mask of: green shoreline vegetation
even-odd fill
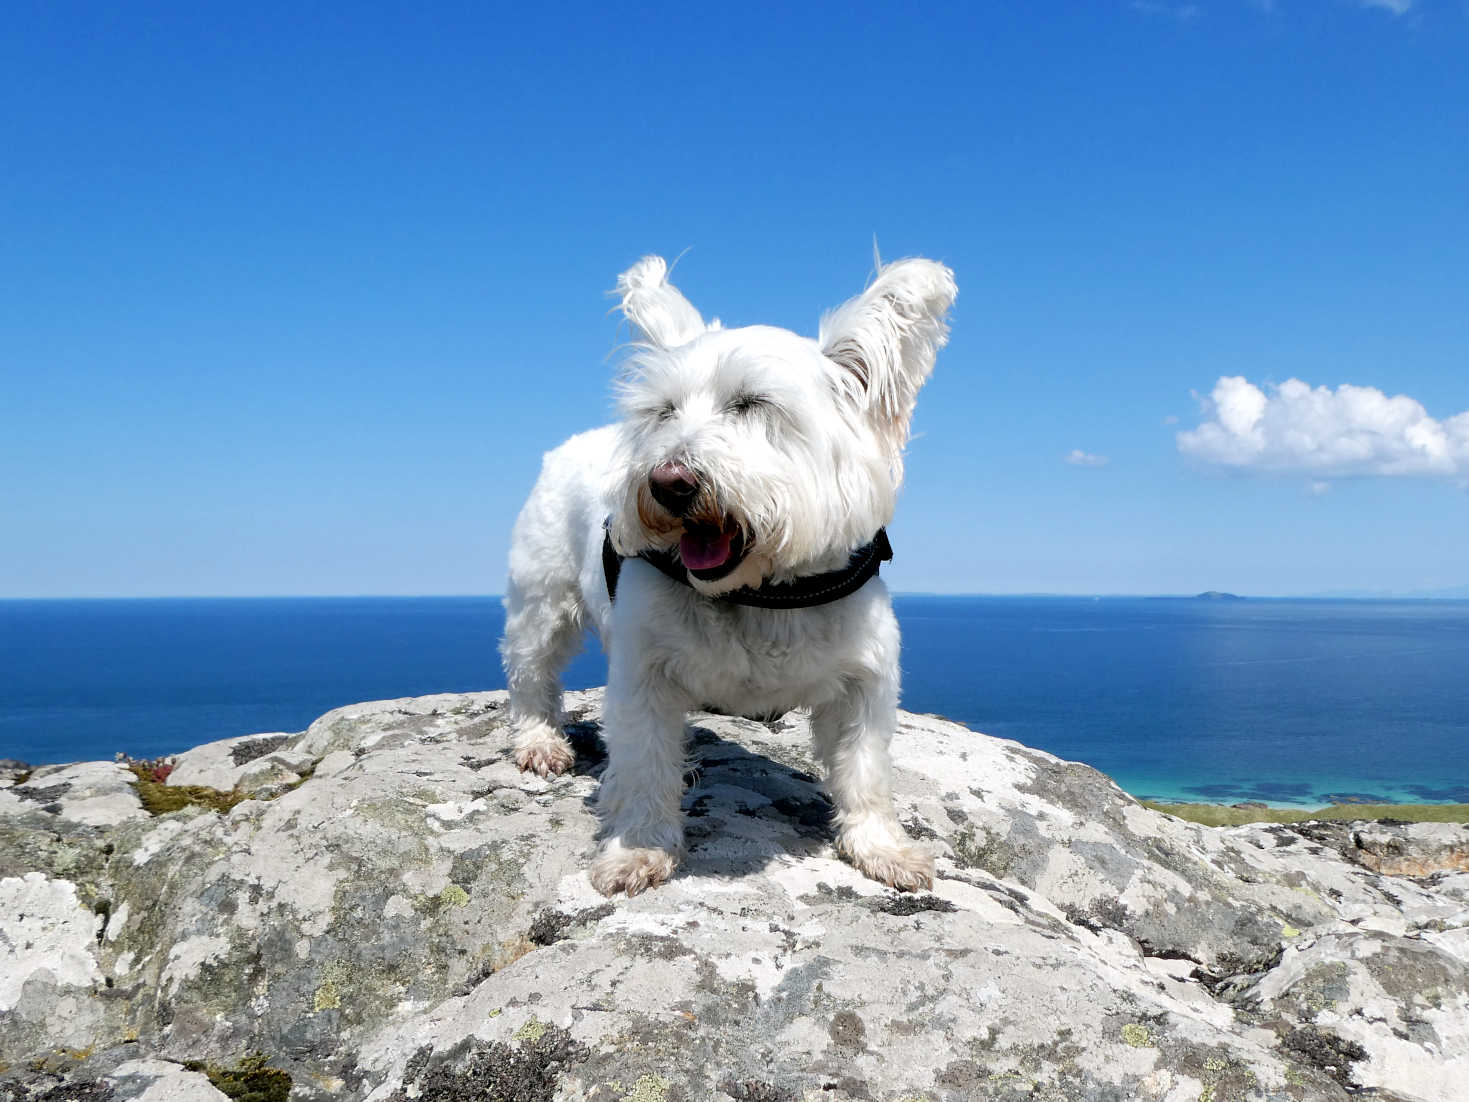
[[[1172,803],[1140,799],[1141,806],[1193,822],[1211,826],[1234,826],[1260,822],[1289,823],[1326,820],[1336,821],[1391,820],[1402,822],[1469,822],[1469,804],[1420,804],[1356,803],[1334,804],[1316,809],[1307,809],[1261,806],[1239,806],[1188,802]]]

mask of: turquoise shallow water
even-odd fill
[[[1133,793],[1183,799],[1313,805],[1340,799],[1469,802],[1469,602],[1256,601],[908,596],[895,602],[904,631],[904,707],[940,714],[1105,770]],[[210,739],[263,731],[298,730],[329,708],[368,699],[503,687],[495,646],[504,618],[494,598],[242,599],[0,602],[0,756],[36,762],[172,753]],[[571,687],[600,684],[605,667],[591,649],[568,672]]]
[[[899,602],[905,640],[906,705],[941,712],[988,733],[1017,739],[1104,770],[1132,793],[1173,799],[1310,805],[1353,800],[1469,802],[1469,602],[1213,601],[1140,599],[906,598]]]

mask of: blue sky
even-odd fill
[[[901,591],[1076,593],[1410,591],[1469,585],[1469,404],[1469,9],[1461,0],[1203,0],[1191,3],[874,5],[26,4],[11,5],[0,41],[0,211],[0,596],[499,593],[510,525],[546,448],[609,417],[613,351],[625,338],[604,292],[643,253],[681,254],[676,281],[707,316],[814,332],[819,313],[862,288],[876,239],[885,257],[924,254],[951,264],[961,286],[952,339],[920,401],[888,578]]]

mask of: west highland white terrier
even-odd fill
[[[619,383],[622,422],[575,436],[546,456],[543,470],[513,529],[503,644],[517,763],[546,777],[567,771],[575,756],[561,729],[559,674],[592,627],[609,654],[602,734],[608,754],[599,797],[603,842],[589,874],[598,891],[633,895],[670,877],[683,853],[684,723],[688,712],[703,709],[764,719],[805,707],[835,810],[836,848],[865,875],[899,889],[931,887],[934,858],[907,839],[892,807],[890,749],[899,695],[899,628],[876,566],[889,555],[884,528],[892,516],[915,399],[949,333],[945,317],[957,293],[951,270],[931,260],[905,259],[881,267],[867,290],[823,317],[816,340],[766,325],[729,329],[705,320],[668,280],[665,260],[647,256],[617,280],[622,309],[638,336]]]

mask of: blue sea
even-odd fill
[[[1035,598],[907,596],[895,601],[904,636],[904,700],[909,711],[935,713],[1100,768],[1134,794],[1181,799],[1313,806],[1338,800],[1469,801],[1469,602]],[[299,730],[332,707],[364,700],[504,687],[496,650],[504,616],[496,598],[58,600],[0,601],[0,756],[33,763],[167,754],[213,739],[258,732]],[[601,684],[605,666],[591,647],[567,673],[568,688]]]

